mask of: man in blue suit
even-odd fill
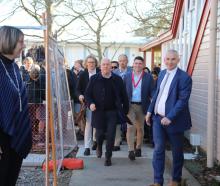
[[[164,181],[163,176],[165,165],[165,148],[166,138],[168,138],[172,148],[173,161],[172,174],[172,180],[169,186],[177,186],[181,185],[182,170],[184,158],[183,153],[183,147],[184,131],[191,128],[191,119],[189,110],[188,103],[190,97],[192,86],[192,82],[191,78],[188,74],[177,67],[180,59],[177,51],[173,50],[169,50],[166,54],[164,61],[167,68],[161,72],[158,78],[158,82],[156,91],[153,97],[146,116],[145,118],[148,125],[150,125],[150,116],[153,120],[153,138],[155,145],[154,153],[153,157],[154,179],[154,184],[149,186],[162,186]]]

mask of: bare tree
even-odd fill
[[[11,17],[16,14],[16,13],[20,8],[20,6],[16,6],[18,5],[11,7],[11,11],[6,13],[6,11],[3,15],[2,13],[1,11],[0,19],[0,23],[2,23]],[[3,6],[7,4],[5,3],[9,3],[5,1],[7,0],[0,0],[0,5],[2,6],[3,4]]]
[[[22,9],[30,15],[38,24],[43,25],[42,15],[46,10],[47,16],[47,23],[49,34],[57,37],[61,36],[65,32],[66,36],[68,33],[68,41],[72,40],[82,40],[79,43],[86,47],[90,53],[96,54],[100,62],[103,56],[103,49],[101,45],[101,42],[103,34],[103,30],[107,24],[110,24],[116,20],[115,15],[116,9],[123,4],[117,4],[115,0],[107,0],[103,1],[97,0],[17,0],[19,1],[14,0],[15,2],[13,13],[17,11]],[[70,29],[74,26],[73,22],[76,22],[81,25],[80,32],[76,33],[77,34],[72,33]],[[91,42],[95,43],[95,46],[90,44]]]
[[[158,1],[152,0],[144,0],[145,3],[142,2],[142,8],[144,3],[146,6],[151,6],[151,9],[140,10],[140,1],[136,0],[128,0],[126,6],[124,6],[127,14],[136,20],[136,21],[138,25],[136,28],[133,28],[134,33],[139,36],[144,36],[148,37],[155,36],[159,33],[168,30],[170,26],[172,19],[174,4],[174,0],[156,0]]]
[[[31,16],[41,25],[43,25],[42,18],[42,13],[46,12],[47,16],[47,21],[48,31],[50,35],[52,35],[52,31],[53,25],[55,18],[60,17],[66,17],[62,21],[63,24],[56,30],[56,35],[61,34],[58,32],[62,32],[65,27],[69,25],[75,20],[78,18],[71,16],[71,17],[67,15],[63,15],[63,13],[59,11],[59,7],[66,2],[64,1],[66,0],[40,0],[42,1],[36,0],[25,1],[23,0],[19,0],[20,4],[20,7],[24,10]]]
[[[12,7],[11,11],[0,20],[0,22],[3,22],[20,11],[23,10],[35,20],[39,25],[43,25],[43,21],[42,17],[43,13],[47,12],[47,24],[49,33],[52,34],[52,26],[54,17],[52,14],[52,7],[53,9],[55,8],[62,3],[64,3],[64,0],[17,0],[10,1]],[[4,0],[1,2],[0,3],[4,3]]]
[[[79,0],[76,4],[72,3],[68,4],[67,8],[72,11],[72,14],[76,16],[77,15],[81,21],[82,27],[81,25],[81,30],[84,34],[84,36],[80,38],[85,42],[78,42],[87,48],[89,52],[93,53],[97,53],[97,56],[98,58],[100,62],[103,56],[103,49],[101,45],[101,41],[103,34],[103,30],[106,25],[111,23],[111,22],[115,21],[115,16],[116,8],[120,6],[120,4],[116,4],[115,0],[100,1],[88,0]],[[88,44],[87,45],[88,41],[96,43],[95,47],[92,46]],[[85,13],[88,12],[90,13]]]

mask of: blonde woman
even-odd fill
[[[22,163],[23,159],[27,156],[31,148],[32,144],[32,139],[31,126],[29,120],[28,106],[27,101],[27,97],[25,87],[20,74],[18,66],[15,62],[15,58],[18,58],[25,47],[24,42],[24,35],[21,30],[13,27],[8,26],[4,26],[0,28],[0,80],[2,88],[0,92],[0,181],[1,185],[8,185],[12,186],[15,185],[17,180]]]

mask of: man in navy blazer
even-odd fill
[[[153,120],[153,138],[155,146],[153,157],[154,178],[154,182],[151,186],[163,186],[163,176],[165,165],[165,148],[166,138],[168,139],[171,145],[172,149],[173,160],[172,175],[172,181],[170,182],[170,186],[178,186],[181,182],[183,162],[184,160],[183,151],[183,147],[184,131],[191,128],[191,119],[189,110],[188,103],[190,97],[192,86],[192,79],[188,74],[177,67],[179,60],[179,53],[175,50],[169,50],[166,54],[164,61],[167,68],[159,73],[157,88],[153,97],[146,116],[146,123],[150,126],[150,116]]]
[[[145,115],[147,112],[148,107],[150,104],[152,94],[154,85],[152,75],[143,71],[144,64],[144,60],[141,56],[137,56],[134,60],[133,65],[133,71],[129,72],[124,76],[124,80],[126,87],[126,89],[130,103],[129,108],[128,118],[130,119],[133,124],[134,125],[127,124],[127,137],[128,149],[129,153],[128,156],[130,160],[135,160],[135,157],[140,157],[141,155],[141,148],[143,140],[144,132],[144,123]],[[135,135],[137,132],[136,146],[134,146],[135,140]]]

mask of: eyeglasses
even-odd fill
[[[117,69],[119,67],[115,66],[110,67],[113,69]]]

